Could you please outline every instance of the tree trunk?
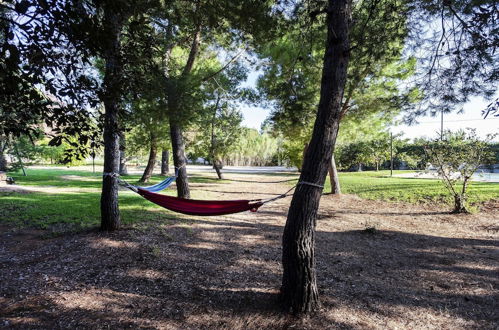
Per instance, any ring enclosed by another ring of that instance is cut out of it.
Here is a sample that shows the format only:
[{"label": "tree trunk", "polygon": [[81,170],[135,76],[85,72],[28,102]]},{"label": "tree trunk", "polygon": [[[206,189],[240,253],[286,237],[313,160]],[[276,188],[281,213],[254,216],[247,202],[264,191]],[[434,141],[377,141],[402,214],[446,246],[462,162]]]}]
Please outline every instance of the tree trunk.
[{"label": "tree trunk", "polygon": [[360,172],[362,171],[362,163],[358,163],[358,166],[357,171]]},{"label": "tree trunk", "polygon": [[[169,118],[173,157],[176,177],[177,196],[181,198],[190,198],[190,193],[186,169],[187,161],[185,154],[185,147],[182,134],[181,122],[180,119],[182,111],[179,101],[179,94],[174,85],[169,90],[169,95],[168,95],[170,115]],[[198,51],[201,34],[201,25],[198,25],[193,35],[193,39],[187,61],[182,71],[181,78],[186,79],[192,70]],[[196,13],[199,10],[200,2],[198,2],[196,6]]]},{"label": "tree trunk", "polygon": [[17,144],[14,144],[15,148],[16,155],[18,159],[19,165],[21,167],[23,174],[23,176],[27,176],[25,168],[23,163],[22,158],[18,150]]},{"label": "tree trunk", "polygon": [[126,161],[126,157],[125,150],[120,150],[120,157],[119,172],[120,176],[126,176],[128,175],[128,171]]},{"label": "tree trunk", "polygon": [[0,152],[0,172],[7,172],[7,160],[3,152],[4,151]]},{"label": "tree trunk", "polygon": [[162,151],[161,160],[161,175],[163,176],[167,176],[169,172],[169,150],[164,150]]},{"label": "tree trunk", "polygon": [[223,180],[223,175],[221,171],[222,167],[222,165],[221,161],[217,160],[214,160],[213,165],[214,170],[215,168],[216,174],[217,172],[218,179]]},{"label": "tree trunk", "polygon": [[[351,0],[329,0],[329,4],[327,20],[327,41],[322,75],[320,101],[311,141],[305,157],[299,181],[322,185],[325,181],[339,126],[341,107],[347,72],[349,53],[348,27],[351,16]],[[286,308],[296,314],[312,312],[318,308],[319,302],[316,280],[315,257],[315,235],[316,217],[323,188],[307,184],[298,184],[292,199],[283,235],[283,274],[281,292],[281,297]]]},{"label": "tree trunk", "polygon": [[3,139],[0,138],[0,171],[5,172],[7,172],[8,163],[5,155],[5,151],[7,147],[7,142]]},{"label": "tree trunk", "polygon": [[157,155],[157,144],[156,139],[155,137],[151,135],[150,147],[150,151],[147,165],[139,182],[148,182],[153,173],[154,168],[155,166]]},{"label": "tree trunk", "polygon": [[182,133],[181,127],[170,119],[170,127],[173,155],[174,164],[177,178],[176,179],[177,192],[177,196],[181,198],[190,198],[190,192],[189,188],[186,168],[187,162],[185,155],[185,148]]},{"label": "tree trunk", "polygon": [[469,213],[468,208],[467,210],[466,203],[467,198],[466,195],[466,189],[467,191],[469,177],[465,177],[461,191],[461,193],[454,193],[454,200],[455,204],[454,205],[454,209],[452,213]]},{"label": "tree trunk", "polygon": [[107,37],[108,43],[106,47],[104,56],[105,62],[104,86],[105,90],[103,98],[105,109],[104,136],[104,172],[101,199],[101,230],[111,231],[120,228],[120,215],[118,205],[118,180],[117,175],[119,172],[119,127],[120,98],[122,72],[123,70],[120,57],[120,41],[121,33],[124,17],[118,14],[115,8],[105,8],[103,25],[107,32]]},{"label": "tree trunk", "polygon": [[333,194],[337,195],[341,194],[341,190],[337,169],[334,154],[332,154],[328,170],[330,178],[331,192]]},{"label": "tree trunk", "polygon": [[455,195],[454,196],[454,210],[451,212],[454,213],[469,213],[469,212],[466,207],[466,199],[465,195],[457,194]]}]

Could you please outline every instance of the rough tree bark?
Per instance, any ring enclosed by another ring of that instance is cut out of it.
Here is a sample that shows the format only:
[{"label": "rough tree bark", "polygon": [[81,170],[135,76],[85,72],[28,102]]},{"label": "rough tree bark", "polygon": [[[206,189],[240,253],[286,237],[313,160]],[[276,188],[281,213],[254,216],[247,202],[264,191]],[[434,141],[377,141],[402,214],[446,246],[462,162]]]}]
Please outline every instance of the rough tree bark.
[{"label": "rough tree bark", "polygon": [[173,154],[173,158],[177,179],[176,177],[177,196],[181,198],[190,198],[190,192],[188,182],[187,173],[186,169],[187,161],[185,154],[185,147],[182,134],[182,130],[179,124],[175,123],[170,117],[170,127],[172,146]]},{"label": "rough tree bark", "polygon": [[334,154],[332,154],[328,170],[329,176],[330,177],[331,193],[337,195],[341,194],[341,189],[335,159]]},{"label": "rough tree bark", "polygon": [[150,147],[150,151],[147,165],[139,182],[148,182],[153,173],[156,161],[157,155],[157,148],[158,150],[156,137],[151,134]]},{"label": "rough tree bark", "polygon": [[167,176],[169,172],[169,150],[163,150],[161,156],[161,171],[160,175],[165,176]]},{"label": "rough tree bark", "polygon": [[118,179],[115,174],[119,173],[119,131],[118,118],[120,110],[120,100],[121,80],[123,69],[120,57],[120,42],[121,32],[124,20],[124,15],[119,13],[116,9],[111,6],[105,8],[103,25],[107,32],[106,45],[104,49],[105,68],[104,83],[105,89],[103,99],[105,110],[104,137],[104,172],[112,175],[103,175],[103,181],[101,199],[101,230],[112,231],[120,228],[120,215],[118,205]]},{"label": "rough tree bark", "polygon": [[[348,34],[351,17],[351,0],[329,0],[327,19],[327,40],[322,75],[320,101],[311,141],[307,151],[299,181],[322,185],[325,180],[339,126],[340,113],[346,78],[349,55],[349,43]],[[283,253],[282,257],[283,273],[281,291],[281,297],[285,307],[295,314],[310,313],[318,308],[319,302],[316,280],[315,257],[315,231],[317,211],[323,188],[307,184],[298,184],[292,199],[283,235]]]}]

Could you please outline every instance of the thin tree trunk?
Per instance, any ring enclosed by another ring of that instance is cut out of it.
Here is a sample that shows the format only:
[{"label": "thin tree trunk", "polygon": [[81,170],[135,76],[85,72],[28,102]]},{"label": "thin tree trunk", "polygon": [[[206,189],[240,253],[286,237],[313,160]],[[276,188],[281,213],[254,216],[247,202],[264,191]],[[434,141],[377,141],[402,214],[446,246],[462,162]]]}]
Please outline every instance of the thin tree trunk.
[{"label": "thin tree trunk", "polygon": [[127,176],[128,174],[128,170],[126,162],[126,157],[125,150],[120,150],[120,159],[119,172],[120,176]]},{"label": "thin tree trunk", "polygon": [[[351,18],[351,0],[329,0],[329,4],[327,20],[327,41],[322,76],[320,101],[311,141],[308,148],[299,181],[320,185],[324,183],[339,127],[340,113],[346,79],[349,54],[348,26]],[[317,309],[319,305],[318,293],[316,281],[315,254],[315,235],[316,217],[323,188],[307,184],[298,184],[292,199],[283,235],[283,272],[281,294],[285,307],[296,314],[309,313]]]},{"label": "thin tree trunk", "polygon": [[124,176],[128,175],[128,173],[126,161],[126,143],[125,136],[124,132],[120,132],[120,157],[119,174],[120,176]]},{"label": "thin tree trunk", "polygon": [[105,72],[104,79],[105,93],[103,98],[105,109],[104,136],[104,172],[101,199],[101,230],[111,231],[120,228],[120,215],[118,205],[118,179],[116,175],[119,173],[119,129],[118,118],[120,110],[120,98],[122,71],[123,70],[120,58],[120,41],[121,33],[124,17],[116,12],[115,8],[105,8],[104,19],[104,26],[107,32],[107,36],[108,44],[105,49],[104,60],[105,58]]},{"label": "thin tree trunk", "polygon": [[170,119],[170,127],[173,155],[174,164],[177,177],[176,179],[177,193],[178,197],[183,198],[190,198],[190,192],[188,182],[187,173],[186,169],[187,161],[185,154],[185,148],[182,133],[181,127]]},{"label": "thin tree trunk", "polygon": [[214,168],[217,174],[218,178],[218,179],[223,180],[223,173],[221,172],[222,166],[222,165],[221,161],[217,160],[214,160],[213,164],[213,168]]},{"label": "thin tree trunk", "polygon": [[148,182],[153,173],[156,161],[157,155],[157,142],[155,137],[151,135],[150,147],[150,151],[147,165],[139,182]]},{"label": "thin tree trunk", "polygon": [[219,179],[223,179],[223,176],[221,171],[222,165],[220,161],[216,158],[215,154],[216,146],[215,125],[216,120],[216,116],[220,101],[220,96],[217,96],[217,100],[215,106],[214,104],[213,111],[211,124],[210,157],[213,164],[213,167],[215,170]]},{"label": "thin tree trunk", "polygon": [[[176,175],[177,196],[181,198],[190,198],[190,193],[186,169],[187,161],[185,154],[185,147],[182,134],[182,130],[180,118],[181,114],[178,91],[172,86],[169,90],[169,95],[168,95],[170,115],[169,118],[173,157]],[[193,39],[187,62],[182,71],[181,79],[186,79],[192,70],[198,51],[201,33],[201,25],[198,25],[193,35]],[[199,10],[200,2],[197,2],[196,12]]]},{"label": "thin tree trunk", "polygon": [[469,212],[466,207],[466,199],[464,195],[463,195],[458,194],[454,195],[454,211],[453,209],[452,213],[467,213]]},{"label": "thin tree trunk", "polygon": [[331,193],[337,195],[341,194],[341,189],[338,174],[334,154],[334,152],[331,157],[331,158],[328,170],[329,176],[330,177]]},{"label": "thin tree trunk", "polygon": [[14,144],[15,148],[16,155],[18,159],[18,161],[23,173],[23,176],[27,176],[27,175],[22,159],[18,150],[18,148],[16,144]]},{"label": "thin tree trunk", "polygon": [[7,160],[3,152],[4,151],[0,152],[0,171],[2,172],[6,172],[7,170]]},{"label": "thin tree trunk", "polygon": [[466,192],[468,184],[468,178],[465,178],[463,184],[462,188],[461,193],[457,192],[454,193],[454,209],[452,213],[469,213],[469,211],[466,206]]},{"label": "thin tree trunk", "polygon": [[169,172],[169,150],[163,150],[161,156],[161,175],[163,176],[167,176]]}]

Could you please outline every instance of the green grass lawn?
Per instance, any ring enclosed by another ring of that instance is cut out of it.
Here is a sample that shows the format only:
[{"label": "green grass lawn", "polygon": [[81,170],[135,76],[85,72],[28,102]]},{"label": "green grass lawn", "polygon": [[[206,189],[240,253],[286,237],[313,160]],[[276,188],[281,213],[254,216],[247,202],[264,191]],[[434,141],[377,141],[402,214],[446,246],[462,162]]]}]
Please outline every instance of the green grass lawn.
[{"label": "green grass lawn", "polygon": [[[413,203],[426,202],[451,203],[452,199],[441,181],[436,179],[424,179],[410,178],[390,177],[390,170],[377,172],[373,171],[363,172],[343,172],[339,174],[342,193],[355,194],[367,199],[374,199],[394,201],[404,201]],[[469,202],[473,204],[484,202],[494,199],[499,199],[499,183],[481,182],[473,182],[469,188],[468,192]],[[326,181],[325,192],[331,192],[329,177]],[[404,173],[408,173],[411,171],[394,171],[394,175]]]},{"label": "green grass lawn", "polygon": [[[59,224],[63,224],[76,230],[99,225],[100,219],[100,193],[102,177],[87,171],[77,171],[69,169],[53,168],[55,169],[28,169],[28,176],[24,177],[21,173],[8,173],[16,179],[16,185],[40,188],[49,188],[47,193],[38,191],[26,193],[0,192],[0,221],[4,221],[21,226],[30,226],[43,229],[55,227]],[[120,191],[119,197],[122,222],[128,224],[144,221],[166,221],[173,219],[187,219],[188,216],[173,213],[149,202],[131,191]],[[211,179],[197,176],[191,176],[190,183],[196,183],[215,182]],[[131,175],[126,177],[127,181],[136,184],[141,175]],[[163,176],[153,176],[148,186],[164,180]],[[193,191],[193,198],[207,198],[205,192]],[[167,189],[163,193],[171,195],[176,193],[176,189]]]},{"label": "green grass lawn", "polygon": [[[30,186],[45,190],[28,193],[0,192],[0,221],[22,226],[31,226],[39,228],[52,228],[63,225],[67,228],[81,229],[98,225],[100,220],[100,199],[101,177],[88,171],[55,168],[51,169],[29,169],[27,178],[18,173],[11,173],[19,186]],[[389,171],[374,172],[339,173],[343,193],[356,194],[364,198],[413,202],[451,202],[449,195],[439,180],[389,177]],[[121,191],[120,196],[120,207],[123,223],[130,224],[145,221],[168,221],[174,219],[189,219],[189,216],[173,213],[158,206],[129,191]],[[499,183],[473,183],[469,191],[469,199],[472,204],[499,198]],[[223,183],[229,181],[218,181],[203,176],[195,175],[190,177],[190,183]],[[215,197],[206,192],[193,189],[193,198],[204,199]],[[134,184],[141,176],[132,174],[125,179]],[[158,183],[165,178],[155,175],[147,185]],[[167,189],[163,193],[174,195],[176,189]],[[326,180],[325,193],[330,191],[329,180]],[[284,180],[290,177],[284,172],[280,177]],[[396,170],[396,174],[404,172]]]}]

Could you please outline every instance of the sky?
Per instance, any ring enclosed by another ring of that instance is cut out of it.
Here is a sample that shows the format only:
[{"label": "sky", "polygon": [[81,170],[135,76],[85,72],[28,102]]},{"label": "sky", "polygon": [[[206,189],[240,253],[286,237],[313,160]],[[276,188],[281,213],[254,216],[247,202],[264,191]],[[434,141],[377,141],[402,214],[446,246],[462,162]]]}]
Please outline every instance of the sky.
[{"label": "sky", "polygon": [[[465,112],[460,114],[454,113],[444,114],[443,122],[444,126],[444,130],[458,131],[459,129],[472,128],[476,129],[478,135],[484,139],[487,134],[495,133],[499,133],[499,117],[494,117],[490,116],[484,120],[480,113],[485,109],[490,102],[478,97],[474,97],[463,108]],[[420,137],[435,138],[439,136],[441,124],[440,114],[435,117],[420,117],[417,124],[409,126],[402,124],[391,128],[394,134],[403,133],[403,137],[411,139]],[[244,119],[241,125],[252,128],[260,129],[263,121],[268,117],[270,110],[259,107],[243,106],[241,108]],[[254,87],[257,79],[260,73],[255,71],[250,73],[244,86],[250,87]],[[499,136],[494,139],[499,142]]]}]

